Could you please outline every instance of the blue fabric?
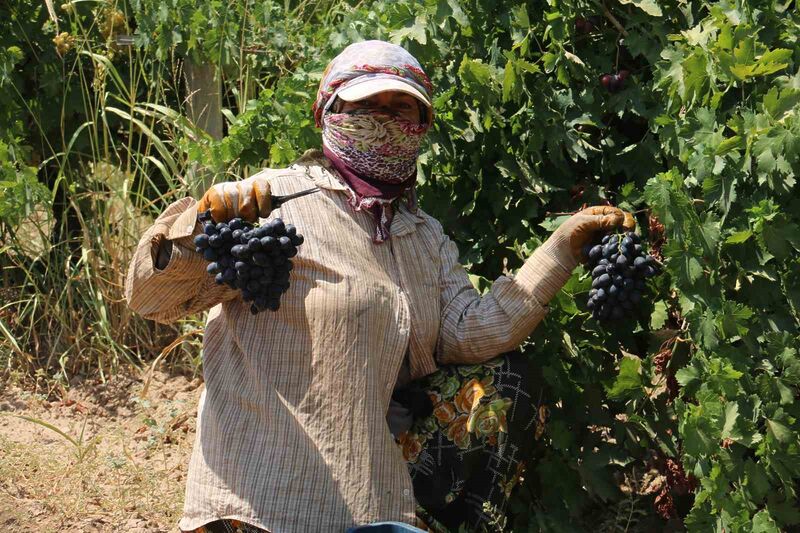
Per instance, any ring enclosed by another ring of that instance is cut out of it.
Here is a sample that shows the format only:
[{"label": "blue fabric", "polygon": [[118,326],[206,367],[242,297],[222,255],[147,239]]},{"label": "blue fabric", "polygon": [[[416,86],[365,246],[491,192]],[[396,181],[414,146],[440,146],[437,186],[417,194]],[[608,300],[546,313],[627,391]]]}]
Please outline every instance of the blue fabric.
[{"label": "blue fabric", "polygon": [[347,529],[346,533],[425,533],[424,531],[411,525],[399,522],[380,522],[361,526],[358,526]]}]

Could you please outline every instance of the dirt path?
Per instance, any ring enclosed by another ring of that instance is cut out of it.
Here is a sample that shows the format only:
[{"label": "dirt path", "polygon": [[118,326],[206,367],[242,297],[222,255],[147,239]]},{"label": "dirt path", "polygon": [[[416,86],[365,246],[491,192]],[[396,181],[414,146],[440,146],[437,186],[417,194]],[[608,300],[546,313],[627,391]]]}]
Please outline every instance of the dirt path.
[{"label": "dirt path", "polygon": [[[198,398],[203,387],[201,381],[156,372],[146,391],[142,379],[119,375],[105,384],[95,382],[74,384],[64,400],[53,402],[15,387],[0,385],[0,531],[55,531],[86,532],[124,531],[131,533],[174,531],[181,512],[186,471],[195,433],[195,417]],[[63,435],[41,424],[49,424],[68,435]],[[40,422],[23,419],[19,416],[29,417]]]}]

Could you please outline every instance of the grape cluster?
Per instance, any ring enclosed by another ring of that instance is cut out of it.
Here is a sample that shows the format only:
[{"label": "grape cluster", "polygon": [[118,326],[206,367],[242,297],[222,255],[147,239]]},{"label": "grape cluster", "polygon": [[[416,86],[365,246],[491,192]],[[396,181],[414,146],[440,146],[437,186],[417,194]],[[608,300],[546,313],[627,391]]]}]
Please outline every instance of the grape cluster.
[{"label": "grape cluster", "polygon": [[237,217],[227,222],[214,222],[209,212],[197,216],[203,226],[203,233],[196,236],[194,242],[197,252],[210,262],[207,268],[208,273],[215,276],[216,283],[239,289],[245,302],[251,302],[250,311],[254,314],[266,310],[277,311],[280,306],[280,297],[288,290],[290,273],[293,267],[291,259],[297,254],[297,249],[305,240],[292,224],[286,224],[278,218],[259,226],[255,226]]},{"label": "grape cluster", "polygon": [[660,271],[654,258],[644,252],[639,236],[632,232],[604,236],[601,242],[584,250],[587,256],[592,276],[592,287],[589,293],[587,308],[592,311],[594,317],[599,320],[620,319],[631,312],[642,297],[642,293],[646,285],[646,279],[655,275]]}]

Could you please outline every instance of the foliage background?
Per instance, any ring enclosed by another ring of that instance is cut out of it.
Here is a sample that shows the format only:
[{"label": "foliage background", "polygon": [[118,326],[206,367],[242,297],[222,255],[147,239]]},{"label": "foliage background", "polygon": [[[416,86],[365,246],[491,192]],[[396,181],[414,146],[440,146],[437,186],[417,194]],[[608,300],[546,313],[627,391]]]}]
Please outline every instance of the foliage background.
[{"label": "foliage background", "polygon": [[[196,316],[168,328],[145,322],[127,311],[120,293],[126,264],[142,230],[166,205],[194,188],[193,161],[223,180],[245,175],[262,166],[283,166],[320,141],[309,111],[324,64],[350,41],[385,38],[406,46],[424,64],[436,87],[436,125],[420,164],[421,205],[453,235],[478,287],[517,267],[566,214],[585,204],[608,202],[637,212],[641,230],[667,266],[636,323],[614,329],[597,325],[584,308],[588,277],[579,270],[551,305],[551,313],[524,350],[541,372],[550,417],[506,520],[515,531],[633,530],[786,531],[800,528],[797,483],[800,473],[798,393],[800,385],[800,201],[795,177],[800,171],[800,15],[795,1],[499,1],[444,0],[306,1],[73,0],[61,5],[24,0],[0,5],[0,115],[0,362],[5,376],[66,384],[75,375],[116,373],[126,365],[139,365],[178,345],[172,364],[197,372],[201,364]],[[222,73],[226,138],[213,141],[187,119],[181,68],[186,60],[216,64]],[[631,72],[620,92],[608,92],[598,78],[624,70]]]}]

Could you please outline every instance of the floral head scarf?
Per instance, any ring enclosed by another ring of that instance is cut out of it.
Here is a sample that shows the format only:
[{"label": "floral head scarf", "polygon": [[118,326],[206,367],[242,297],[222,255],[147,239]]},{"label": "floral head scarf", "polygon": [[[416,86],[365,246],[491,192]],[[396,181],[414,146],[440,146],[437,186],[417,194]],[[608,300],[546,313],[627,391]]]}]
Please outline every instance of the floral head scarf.
[{"label": "floral head scarf", "polygon": [[315,102],[312,108],[317,127],[322,127],[322,117],[333,102],[337,93],[343,88],[375,78],[388,78],[399,79],[414,87],[430,100],[432,99],[433,89],[431,82],[416,59],[402,47],[383,41],[372,40],[352,44],[345,49],[325,68]]}]

